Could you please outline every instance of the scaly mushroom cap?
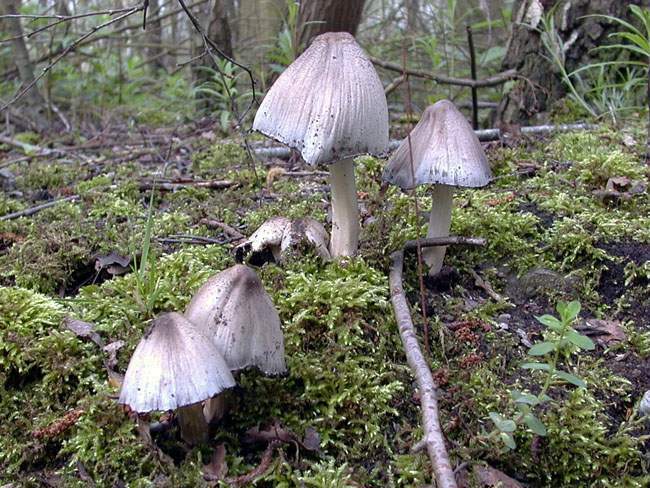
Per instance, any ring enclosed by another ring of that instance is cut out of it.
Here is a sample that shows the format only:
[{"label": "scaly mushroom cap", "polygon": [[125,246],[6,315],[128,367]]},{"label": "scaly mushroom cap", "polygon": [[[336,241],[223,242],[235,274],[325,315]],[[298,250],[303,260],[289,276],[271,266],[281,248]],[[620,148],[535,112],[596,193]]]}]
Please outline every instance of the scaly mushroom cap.
[{"label": "scaly mushroom cap", "polygon": [[388,145],[388,111],[383,86],[372,64],[363,50],[348,32],[322,34],[314,39],[308,49],[283,72],[265,96],[255,117],[253,129],[280,142],[298,150],[307,164],[330,163],[365,153],[376,155],[384,154]]},{"label": "scaly mushroom cap", "polygon": [[[405,190],[411,189],[418,185],[427,184],[440,184],[463,187],[481,187],[487,185],[492,177],[487,159],[478,139],[468,122],[451,101],[441,100],[426,109],[418,123],[410,133],[410,141],[412,149],[413,171],[412,172],[408,138],[404,139],[389,161],[383,173],[384,180]],[[413,182],[412,173],[415,177]]]},{"label": "scaly mushroom cap", "polygon": [[235,385],[231,372],[217,348],[200,330],[197,326],[178,313],[167,313],[157,317],[136,348],[129,363],[120,392],[119,403],[128,405],[135,412],[166,411],[203,401]]},{"label": "scaly mushroom cap", "polygon": [[266,374],[279,374],[287,371],[284,356],[284,343],[279,316],[261,281],[253,270],[244,265],[235,265],[212,277],[198,290],[188,306],[185,315],[190,321],[201,327],[204,333],[211,338],[220,351],[231,370],[237,370],[252,366],[256,366]]}]

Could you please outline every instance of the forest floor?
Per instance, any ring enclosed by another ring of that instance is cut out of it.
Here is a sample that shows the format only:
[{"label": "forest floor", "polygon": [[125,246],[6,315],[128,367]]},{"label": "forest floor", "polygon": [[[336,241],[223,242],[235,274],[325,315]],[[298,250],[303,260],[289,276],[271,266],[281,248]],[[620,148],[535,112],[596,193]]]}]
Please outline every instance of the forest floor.
[{"label": "forest floor", "polygon": [[[420,486],[432,480],[427,456],[410,450],[421,439],[419,405],[390,304],[388,283],[389,253],[424,232],[430,200],[425,189],[418,190],[419,219],[415,215],[414,197],[392,188],[381,192],[382,159],[358,157],[356,167],[363,225],[359,258],[323,264],[313,255],[297,256],[282,266],[267,264],[257,270],[281,315],[289,374],[269,379],[254,371],[242,372],[227,415],[213,430],[209,445],[190,450],[180,442],[175,428],[153,435],[153,444],[139,437],[135,422],[116,404],[116,372],[122,374],[150,319],[159,312],[182,311],[197,288],[210,276],[232,265],[234,237],[209,222],[218,220],[248,236],[270,216],[313,217],[328,226],[328,183],[322,173],[296,177],[271,169],[306,170],[297,163],[272,159],[252,170],[240,145],[220,139],[207,125],[182,130],[142,130],[134,137],[118,130],[86,140],[65,136],[51,144],[24,133],[21,147],[0,145],[1,216],[62,198],[68,199],[29,216],[0,220],[0,390],[0,486],[216,486],[220,477],[233,478],[256,470],[258,486]],[[487,238],[483,248],[449,247],[442,276],[425,280],[432,369],[440,387],[440,410],[452,460],[467,486],[492,486],[481,481],[488,465],[529,486],[648,486],[649,423],[638,411],[639,400],[650,387],[650,167],[643,162],[643,129],[639,126],[620,131],[608,128],[486,145],[496,180],[485,189],[456,192],[451,234]],[[548,431],[543,437],[522,426],[513,435],[518,447],[509,450],[492,435],[491,411],[510,417],[516,411],[511,390],[539,392],[544,372],[519,369],[530,345],[547,334],[534,316],[554,313],[558,300],[579,300],[582,306],[577,328],[591,335],[598,347],[561,358],[563,368],[583,378],[587,388],[556,382],[538,415]],[[416,261],[411,255],[405,263],[405,286],[417,328],[422,329]],[[274,425],[295,439],[270,450],[247,431]],[[146,275],[131,271],[141,253],[151,204],[152,255]],[[186,180],[230,180],[231,186],[205,189]],[[82,333],[68,329],[70,317],[93,325]],[[171,189],[161,185],[162,180],[183,183]],[[154,176],[159,188],[150,195]]]}]

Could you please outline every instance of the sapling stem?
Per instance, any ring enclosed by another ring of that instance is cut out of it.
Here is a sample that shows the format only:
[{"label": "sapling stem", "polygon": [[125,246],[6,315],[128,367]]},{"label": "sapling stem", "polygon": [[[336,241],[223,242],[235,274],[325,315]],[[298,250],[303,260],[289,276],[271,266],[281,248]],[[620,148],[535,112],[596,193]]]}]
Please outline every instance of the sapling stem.
[{"label": "sapling stem", "polygon": [[[427,235],[428,238],[441,237],[445,237],[449,236],[450,225],[451,221],[451,214],[453,203],[453,187],[451,186],[438,184],[433,186],[432,193],[432,204]],[[423,258],[429,268],[429,275],[433,276],[441,271],[446,250],[446,246],[428,247],[422,251]]]},{"label": "sapling stem", "polygon": [[352,256],[357,252],[360,227],[353,159],[349,158],[337,162],[329,166],[329,179],[331,191],[332,219],[332,228],[330,250],[332,257],[345,256]]},{"label": "sapling stem", "polygon": [[178,408],[177,412],[177,416],[180,428],[181,438],[190,445],[196,445],[207,441],[208,433],[208,424],[204,416],[202,403],[197,403]]}]

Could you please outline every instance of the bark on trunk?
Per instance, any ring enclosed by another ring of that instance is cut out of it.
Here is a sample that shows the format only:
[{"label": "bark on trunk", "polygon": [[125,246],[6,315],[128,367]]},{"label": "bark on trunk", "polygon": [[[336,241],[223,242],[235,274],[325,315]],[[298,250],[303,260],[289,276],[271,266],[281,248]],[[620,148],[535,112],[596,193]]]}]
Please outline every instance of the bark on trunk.
[{"label": "bark on trunk", "polygon": [[266,60],[266,55],[276,42],[277,36],[280,30],[285,9],[285,0],[240,0],[239,4],[238,41],[238,58],[245,64],[263,64]]},{"label": "bark on trunk", "polygon": [[[17,68],[22,86],[26,86],[34,82],[35,77],[33,68],[23,36],[23,29],[19,18],[3,18],[4,28],[9,37],[16,38],[11,41],[13,61]],[[46,105],[44,99],[35,84],[17,103],[22,103],[26,108],[21,115],[26,116],[32,121],[38,130],[45,130],[47,123],[45,112]],[[2,0],[0,3],[0,15],[15,15],[19,13],[20,9],[20,0]]]},{"label": "bark on trunk", "polygon": [[161,70],[165,70],[164,57],[164,50],[162,44],[162,23],[159,18],[161,11],[159,0],[149,0],[149,6],[147,12],[146,37],[145,37],[147,45],[146,50],[146,59],[149,63],[151,69],[154,74]]},{"label": "bark on trunk", "polygon": [[541,16],[546,15],[553,9],[556,28],[565,46],[565,63],[568,72],[593,61],[592,49],[605,43],[609,34],[617,30],[617,25],[597,17],[584,17],[596,14],[611,15],[629,20],[629,4],[641,4],[640,0],[516,0],[513,10],[512,32],[507,44],[507,51],[502,64],[503,69],[517,69],[521,77],[501,101],[496,114],[499,121],[506,124],[534,124],[547,119],[547,115],[552,103],[566,95],[567,91],[557,67],[539,54],[548,54],[541,40],[539,29],[542,29]]},{"label": "bark on trunk", "polygon": [[340,32],[345,31],[355,36],[362,16],[365,0],[313,0],[301,2],[298,19],[299,31],[299,39],[302,46],[306,47],[311,39],[320,34],[327,32]]}]

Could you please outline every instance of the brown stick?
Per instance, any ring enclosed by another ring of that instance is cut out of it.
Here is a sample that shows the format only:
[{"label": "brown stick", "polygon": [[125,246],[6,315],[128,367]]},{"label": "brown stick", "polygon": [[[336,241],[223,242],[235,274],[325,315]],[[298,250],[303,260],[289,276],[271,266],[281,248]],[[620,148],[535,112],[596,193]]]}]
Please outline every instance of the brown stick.
[{"label": "brown stick", "polygon": [[239,231],[233,227],[225,223],[216,220],[204,218],[199,221],[199,223],[207,226],[208,227],[221,229],[224,233],[236,240],[246,239],[246,236]]},{"label": "brown stick", "polygon": [[[471,26],[468,25],[466,28],[467,33],[468,43],[470,58],[471,76],[472,80],[477,80],[476,65],[476,57]],[[471,86],[472,106],[472,121],[473,129],[476,130],[478,129],[478,95],[476,86]]]},{"label": "brown stick", "polygon": [[139,190],[150,190],[154,188],[161,191],[174,191],[188,187],[192,187],[214,189],[225,189],[236,185],[235,181],[227,180],[194,180],[192,181],[153,182],[147,181],[141,182],[139,186]]},{"label": "brown stick", "polygon": [[426,448],[433,467],[439,488],[458,488],[445,444],[444,437],[440,424],[437,396],[437,386],[434,381],[431,371],[421,351],[402,284],[402,275],[404,254],[406,250],[412,250],[418,247],[443,246],[455,244],[476,245],[484,245],[484,239],[456,237],[445,237],[413,240],[406,243],[403,250],[395,251],[391,256],[392,261],[389,279],[392,304],[408,363],[415,377],[420,394],[420,401],[422,409],[422,420],[424,435],[422,442],[418,444]]},{"label": "brown stick", "polygon": [[77,200],[80,196],[74,195],[63,198],[55,200],[42,204],[19,211],[0,216],[0,221],[9,220],[32,215],[43,210],[56,205],[63,202]]},{"label": "brown stick", "polygon": [[444,84],[473,87],[483,87],[496,86],[516,77],[518,72],[513,69],[502,72],[490,77],[480,80],[475,80],[464,78],[457,78],[434,74],[427,71],[410,69],[404,70],[402,66],[375,58],[371,57],[370,59],[373,64],[389,70],[412,76],[433,80],[440,84]]}]

